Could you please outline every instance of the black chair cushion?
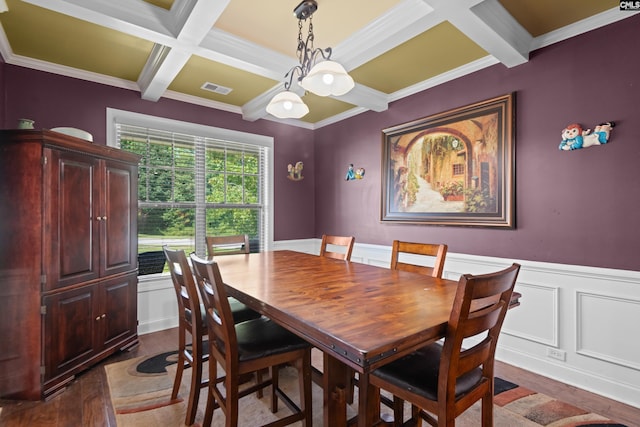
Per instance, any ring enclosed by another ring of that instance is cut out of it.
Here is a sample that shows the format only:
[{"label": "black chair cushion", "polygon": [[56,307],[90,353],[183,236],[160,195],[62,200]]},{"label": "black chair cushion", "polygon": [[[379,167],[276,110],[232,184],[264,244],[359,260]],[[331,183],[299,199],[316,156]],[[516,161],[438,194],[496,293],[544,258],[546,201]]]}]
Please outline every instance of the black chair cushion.
[{"label": "black chair cushion", "polygon": [[307,342],[265,317],[263,317],[236,324],[235,326],[238,344],[239,358],[240,361],[245,361],[304,348],[311,346]]},{"label": "black chair cushion", "polygon": [[[402,358],[374,370],[371,374],[379,377],[388,382],[431,400],[436,401],[437,397],[440,357],[442,353],[442,345],[438,342],[418,350]],[[458,378],[456,385],[456,397],[465,393],[479,383],[482,378],[482,369],[477,368]]]},{"label": "black chair cushion", "polygon": [[228,297],[228,299],[233,317],[234,319],[234,323],[240,323],[248,320],[255,319],[261,317],[260,313],[257,312],[251,309],[236,299],[232,297]]}]

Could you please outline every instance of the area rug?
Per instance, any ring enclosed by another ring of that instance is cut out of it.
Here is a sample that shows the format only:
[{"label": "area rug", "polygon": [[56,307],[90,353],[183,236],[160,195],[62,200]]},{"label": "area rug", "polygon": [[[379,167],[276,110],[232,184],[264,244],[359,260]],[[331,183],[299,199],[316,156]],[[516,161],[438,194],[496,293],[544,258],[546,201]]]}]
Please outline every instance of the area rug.
[{"label": "area rug", "polygon": [[[184,426],[184,420],[191,369],[185,370],[178,399],[171,401],[171,394],[177,358],[177,352],[169,352],[147,357],[142,357],[112,364],[105,366],[111,399],[118,427],[153,427],[162,426],[173,427]],[[494,404],[494,426],[499,427],[541,427],[626,427],[607,418],[581,409],[501,379],[496,377]],[[289,409],[281,402],[277,414],[271,414],[268,393],[259,400],[254,393],[240,400],[240,417],[239,426],[253,427],[290,415]],[[280,385],[297,403],[297,374],[294,368],[286,367],[280,370]],[[480,423],[480,405],[478,403],[456,419],[456,427],[477,427]],[[322,426],[322,389],[313,383],[313,426]],[[195,425],[202,423],[206,401],[206,390],[202,390]],[[224,416],[221,410],[215,410],[213,426],[224,426]],[[356,415],[356,408],[349,406],[348,410],[349,416]],[[322,362],[316,353],[313,364],[317,366]],[[383,407],[383,412],[390,415],[390,411]]]}]

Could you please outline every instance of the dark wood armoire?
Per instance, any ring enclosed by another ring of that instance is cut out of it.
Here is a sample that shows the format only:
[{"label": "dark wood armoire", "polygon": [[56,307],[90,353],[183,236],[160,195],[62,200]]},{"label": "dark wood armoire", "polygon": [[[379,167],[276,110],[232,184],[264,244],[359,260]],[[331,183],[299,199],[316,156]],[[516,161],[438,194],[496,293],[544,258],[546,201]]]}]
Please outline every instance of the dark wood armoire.
[{"label": "dark wood armoire", "polygon": [[0,397],[33,400],[47,398],[63,390],[76,374],[117,351],[137,344],[137,204],[138,156],[52,131],[42,130],[0,130]]}]

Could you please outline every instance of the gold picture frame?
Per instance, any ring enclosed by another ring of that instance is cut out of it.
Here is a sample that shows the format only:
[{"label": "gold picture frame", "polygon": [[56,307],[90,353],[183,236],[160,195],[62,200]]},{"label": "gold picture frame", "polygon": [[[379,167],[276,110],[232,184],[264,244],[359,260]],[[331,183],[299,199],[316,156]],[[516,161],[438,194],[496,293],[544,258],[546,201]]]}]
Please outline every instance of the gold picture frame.
[{"label": "gold picture frame", "polygon": [[382,130],[382,196],[381,221],[457,226],[515,228],[514,198],[515,194],[515,92],[504,95]]}]

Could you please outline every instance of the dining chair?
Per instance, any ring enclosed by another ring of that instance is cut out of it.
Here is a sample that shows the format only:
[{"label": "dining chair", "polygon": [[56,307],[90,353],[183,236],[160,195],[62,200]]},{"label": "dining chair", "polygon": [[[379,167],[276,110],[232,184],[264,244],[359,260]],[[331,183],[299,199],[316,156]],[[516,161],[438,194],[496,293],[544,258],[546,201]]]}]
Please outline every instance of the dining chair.
[{"label": "dining chair", "polygon": [[[303,426],[311,427],[312,422],[311,367],[311,345],[294,334],[265,317],[254,319],[240,323],[234,323],[225,286],[218,266],[214,259],[204,260],[191,253],[191,258],[197,285],[201,293],[209,295],[206,311],[206,321],[209,332],[209,380],[208,395],[203,426],[211,426],[214,410],[220,407],[225,415],[227,427],[237,426],[238,422],[239,399],[259,389],[271,386],[271,412],[278,412],[278,397],[292,410],[292,414],[264,426],[285,426],[301,420]],[[278,387],[279,365],[288,364],[297,367],[299,380],[299,407]],[[270,378],[242,390],[238,388],[244,376],[269,368]],[[218,368],[222,368],[225,375],[218,377]]]},{"label": "dining chair", "polygon": [[[250,249],[249,238],[247,234],[223,236],[206,236],[207,253],[209,257],[238,254],[250,254]],[[230,304],[236,323],[247,320],[260,317],[261,315],[248,307],[233,297],[229,297]],[[261,392],[258,396],[261,397]]]},{"label": "dining chair", "polygon": [[[401,270],[414,272],[427,275],[438,278],[442,278],[443,269],[448,247],[444,244],[422,243],[417,243],[394,240],[392,246],[391,264],[390,267],[393,270]],[[407,254],[424,257],[434,257],[434,262],[433,267],[414,264],[400,260],[400,254]]]},{"label": "dining chair", "polygon": [[[514,263],[508,268],[494,273],[479,275],[464,274],[459,280],[452,310],[448,322],[444,340],[419,349],[412,353],[374,370],[369,377],[370,384],[378,389],[383,389],[419,408],[417,426],[421,425],[421,418],[436,427],[454,427],[456,418],[478,400],[482,401],[481,417],[483,427],[493,426],[494,361],[498,337],[505,317],[520,268],[520,264]],[[402,412],[394,411],[394,426],[403,426]],[[464,339],[475,337],[475,342],[468,347]]]},{"label": "dining chair", "polygon": [[[394,240],[392,244],[392,252],[390,265],[390,269],[408,271],[431,276],[438,278],[442,278],[443,269],[448,248],[446,244],[424,243],[418,243]],[[401,254],[415,256],[419,257],[419,259],[428,258],[433,258],[433,267],[422,265],[409,263],[407,258],[403,256],[401,261]],[[399,398],[395,396],[393,402],[383,397],[383,403],[392,408],[403,408],[404,402]],[[354,386],[358,384],[354,371],[350,386],[347,392],[347,401],[353,402]],[[418,408],[414,408],[412,413],[416,412]]]},{"label": "dining chair", "polygon": [[[351,236],[341,236],[323,235],[319,255],[322,256],[341,260],[350,261],[353,248],[355,241],[355,237]],[[343,248],[344,252],[340,252],[330,251],[328,245],[339,246]]]},{"label": "dining chair", "polygon": [[[186,256],[184,250],[173,250],[165,246],[163,248],[176,294],[178,306],[178,336],[179,334],[177,368],[171,396],[172,401],[177,399],[183,374],[185,368],[191,367],[192,371],[191,382],[185,419],[185,425],[189,426],[194,423],[198,405],[200,389],[208,386],[208,379],[202,379],[203,364],[208,358],[208,354],[204,350],[204,342],[207,336],[207,329],[204,321],[203,312],[192,272]],[[191,348],[188,347],[187,334],[190,335]]]},{"label": "dining chair", "polygon": [[250,246],[248,234],[239,234],[241,235],[221,236],[205,236],[208,256],[212,257],[214,256],[234,254],[250,254]]},{"label": "dining chair", "polygon": [[[322,235],[322,239],[319,256],[342,260],[350,261],[353,248],[355,241],[355,237],[351,236]],[[351,383],[350,391],[347,392],[347,398],[349,403],[353,402],[353,386],[355,371],[349,369],[347,376],[346,381]],[[323,373],[317,368],[313,366],[313,372],[316,383],[322,384],[322,380],[321,380]],[[330,246],[342,247],[343,252],[334,252]]]},{"label": "dining chair", "polygon": [[[448,246],[445,244],[409,242],[404,241],[394,240],[392,244],[392,252],[390,265],[390,269],[413,272],[438,278],[442,277]],[[392,403],[387,397],[382,397],[383,403],[393,409],[395,413],[401,413],[405,401],[394,395]],[[424,265],[409,263],[406,255],[418,257],[416,259],[433,259],[433,267]],[[357,385],[357,380],[354,376],[348,395],[349,402],[353,400],[353,384]],[[415,415],[418,411],[418,408],[413,405],[411,414]]]}]

